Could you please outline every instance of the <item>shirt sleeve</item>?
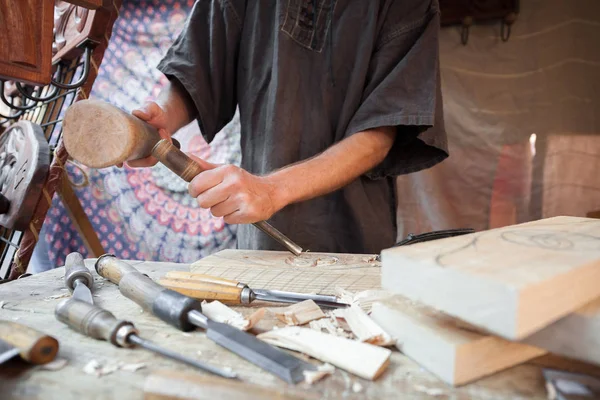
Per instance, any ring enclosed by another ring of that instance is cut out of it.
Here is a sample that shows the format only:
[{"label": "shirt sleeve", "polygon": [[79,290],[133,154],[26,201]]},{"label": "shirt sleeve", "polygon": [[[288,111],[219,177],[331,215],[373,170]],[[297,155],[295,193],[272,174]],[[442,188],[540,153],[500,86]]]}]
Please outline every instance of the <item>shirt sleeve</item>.
[{"label": "shirt sleeve", "polygon": [[160,62],[157,67],[168,79],[177,81],[187,91],[195,106],[197,113],[196,118],[204,138],[210,143],[218,132],[233,118],[237,107],[236,84],[237,56],[239,48],[243,7],[239,6],[232,0],[201,0],[196,1],[181,32]]},{"label": "shirt sleeve", "polygon": [[442,114],[442,101],[440,83],[438,38],[440,26],[440,18],[437,0],[426,1],[420,0],[393,1],[388,10],[372,56],[362,102],[350,122],[346,131],[346,137],[361,131],[384,126],[394,126],[398,132],[393,145],[385,160],[365,175],[372,179],[376,179],[410,173],[431,167],[448,157],[447,143]]}]

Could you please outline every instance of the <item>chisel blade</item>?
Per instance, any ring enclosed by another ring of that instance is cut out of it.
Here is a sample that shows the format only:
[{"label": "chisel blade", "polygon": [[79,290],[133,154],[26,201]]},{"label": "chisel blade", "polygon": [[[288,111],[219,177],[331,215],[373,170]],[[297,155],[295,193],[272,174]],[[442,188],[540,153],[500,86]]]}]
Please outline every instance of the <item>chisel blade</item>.
[{"label": "chisel blade", "polygon": [[74,284],[75,288],[73,291],[73,298],[82,301],[86,302],[93,305],[93,299],[92,294],[88,286],[81,280],[77,279]]},{"label": "chisel blade", "polygon": [[20,351],[19,349],[7,343],[2,340],[0,340],[0,364],[1,364],[9,360],[18,355],[19,355]]},{"label": "chisel blade", "polygon": [[245,332],[226,324],[213,321],[208,321],[207,326],[207,337],[221,346],[235,353],[256,365],[272,373],[288,383],[295,384],[305,379],[303,371],[311,371],[316,370],[315,366],[283,351]]}]

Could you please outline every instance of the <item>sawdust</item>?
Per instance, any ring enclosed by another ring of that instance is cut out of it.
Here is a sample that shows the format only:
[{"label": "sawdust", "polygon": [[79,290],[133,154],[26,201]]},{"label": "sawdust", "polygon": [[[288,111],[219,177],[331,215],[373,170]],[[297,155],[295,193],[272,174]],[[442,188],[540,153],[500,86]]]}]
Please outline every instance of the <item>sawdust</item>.
[{"label": "sawdust", "polygon": [[130,364],[126,364],[122,362],[114,363],[115,362],[110,362],[103,364],[98,361],[93,359],[84,366],[83,370],[86,374],[93,375],[100,377],[110,374],[118,370],[133,372],[146,367],[145,363]]},{"label": "sawdust", "polygon": [[68,292],[64,293],[63,293],[46,297],[42,300],[46,301],[49,301],[63,298],[70,297],[70,293]]},{"label": "sawdust", "polygon": [[324,378],[325,376],[333,374],[335,371],[335,367],[327,363],[321,365],[314,371],[303,371],[305,379],[305,383],[312,384]]},{"label": "sawdust", "polygon": [[415,385],[414,388],[416,391],[427,394],[427,395],[436,397],[437,396],[441,396],[445,393],[442,389],[436,388],[428,388],[422,385]]},{"label": "sawdust", "polygon": [[146,368],[146,364],[144,363],[138,363],[136,364],[125,364],[121,366],[120,367],[121,370],[127,371],[134,372],[140,369]]},{"label": "sawdust", "polygon": [[358,382],[354,382],[352,386],[352,390],[354,393],[358,393],[362,391],[363,390],[363,386]]},{"label": "sawdust", "polygon": [[46,364],[40,366],[40,369],[46,370],[55,371],[59,370],[63,368],[68,364],[68,360],[66,359],[58,358]]}]

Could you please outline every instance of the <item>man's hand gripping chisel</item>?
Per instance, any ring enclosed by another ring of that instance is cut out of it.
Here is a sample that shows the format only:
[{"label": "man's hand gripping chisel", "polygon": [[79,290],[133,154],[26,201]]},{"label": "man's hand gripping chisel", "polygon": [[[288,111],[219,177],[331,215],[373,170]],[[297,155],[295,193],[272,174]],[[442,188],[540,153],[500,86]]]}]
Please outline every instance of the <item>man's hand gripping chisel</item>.
[{"label": "man's hand gripping chisel", "polygon": [[297,383],[304,380],[304,371],[312,371],[317,370],[315,366],[289,354],[263,341],[248,333],[223,323],[219,323],[211,320],[201,313],[201,302],[161,286],[126,263],[109,254],[100,257],[96,263],[96,270],[98,274],[118,285],[121,293],[167,323],[183,331],[189,331],[197,327],[205,329],[207,337],[221,346],[235,353],[258,366],[274,374],[289,383]]},{"label": "man's hand gripping chisel", "polygon": [[313,300],[318,306],[329,308],[342,308],[350,306],[338,300],[336,296],[316,294],[308,294],[275,290],[251,289],[247,284],[223,278],[203,274],[180,271],[169,271],[164,278],[159,280],[160,285],[190,297],[201,300],[218,300],[227,304],[248,304],[255,300],[283,303],[295,303],[306,300]]},{"label": "man's hand gripping chisel", "polygon": [[140,337],[136,328],[131,322],[117,319],[112,313],[93,304],[93,299],[90,289],[93,285],[93,277],[90,271],[85,267],[83,257],[78,253],[72,253],[67,256],[65,264],[65,282],[67,286],[73,293],[73,298],[60,301],[55,310],[56,318],[76,331],[96,339],[105,340],[118,347],[132,347],[136,345],[164,356],[212,373],[225,378],[237,378],[236,374],[200,362],[163,348],[151,342]]}]

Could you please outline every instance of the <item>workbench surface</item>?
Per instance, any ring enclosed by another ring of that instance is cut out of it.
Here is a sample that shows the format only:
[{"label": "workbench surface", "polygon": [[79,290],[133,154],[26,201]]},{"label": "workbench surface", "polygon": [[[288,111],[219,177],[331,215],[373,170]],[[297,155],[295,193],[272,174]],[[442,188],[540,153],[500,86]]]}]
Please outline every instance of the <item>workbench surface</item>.
[{"label": "workbench surface", "polygon": [[[59,358],[68,360],[66,366],[57,370],[46,370],[40,366],[30,366],[17,358],[0,366],[0,398],[5,399],[143,399],[145,379],[160,369],[198,374],[207,377],[212,375],[140,349],[121,349],[104,342],[82,336],[56,320],[54,316],[54,308],[61,298],[68,296],[64,283],[63,267],[0,285],[0,319],[14,321],[37,328],[57,338],[60,343]],[[522,365],[459,388],[452,388],[397,351],[393,352],[390,366],[377,381],[371,382],[357,377],[337,368],[334,374],[313,385],[303,384],[291,386],[209,340],[200,329],[191,333],[183,333],[157,319],[120,294],[116,286],[100,277],[93,271],[95,277],[94,298],[97,304],[113,312],[117,318],[128,319],[136,324],[141,336],[169,348],[218,366],[229,367],[237,372],[244,383],[271,388],[278,392],[310,399],[349,398],[396,399],[425,398],[458,399],[547,399],[540,367],[532,365]],[[190,271],[190,265],[161,262],[130,261],[142,272],[156,280],[171,270]],[[120,362],[128,364],[145,363],[145,368],[132,371],[119,369],[107,375],[97,376],[84,372],[84,368],[93,359],[102,364],[115,364]],[[259,332],[277,323],[270,312],[256,328]],[[236,307],[242,313],[252,312],[252,307]],[[86,260],[86,265],[93,270],[93,260]],[[252,304],[271,308],[274,304]],[[333,266],[316,266],[324,271]]]}]

